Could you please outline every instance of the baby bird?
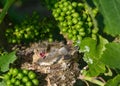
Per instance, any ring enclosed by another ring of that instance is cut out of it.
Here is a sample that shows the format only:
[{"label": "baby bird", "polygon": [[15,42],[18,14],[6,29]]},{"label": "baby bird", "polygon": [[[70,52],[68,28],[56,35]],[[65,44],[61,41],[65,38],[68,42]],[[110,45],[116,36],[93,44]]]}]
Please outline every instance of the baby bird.
[{"label": "baby bird", "polygon": [[33,61],[33,63],[37,63],[37,64],[46,66],[51,65],[57,63],[61,63],[66,61],[70,61],[68,60],[72,59],[72,57],[75,53],[73,49],[71,49],[71,47],[67,45],[62,45],[59,43],[54,44],[56,43],[51,43],[53,44],[49,44],[45,47],[46,46],[42,47],[39,47],[34,50]]},{"label": "baby bird", "polygon": [[59,48],[61,49],[53,47],[52,47],[49,53],[46,53],[45,57],[41,59],[39,59],[38,63],[39,61],[39,65],[50,65],[61,62],[64,58],[63,57],[63,56],[68,54],[68,52],[66,48],[64,47]]}]

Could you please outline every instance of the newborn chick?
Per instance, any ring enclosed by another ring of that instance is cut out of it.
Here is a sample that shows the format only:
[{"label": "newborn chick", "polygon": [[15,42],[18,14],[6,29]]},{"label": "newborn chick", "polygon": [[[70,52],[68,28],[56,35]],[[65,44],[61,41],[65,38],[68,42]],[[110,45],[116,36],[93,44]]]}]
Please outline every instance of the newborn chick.
[{"label": "newborn chick", "polygon": [[[64,60],[64,56],[68,55],[68,49],[67,51],[66,47],[61,47],[60,49],[56,47],[51,47],[49,51],[50,52],[46,52],[46,50],[41,48],[42,49],[36,50],[34,52],[33,62],[36,62],[40,65],[45,65],[43,66],[48,65],[52,65],[53,64],[62,62]],[[38,59],[35,59],[36,58]]]},{"label": "newborn chick", "polygon": [[[68,45],[64,45],[63,43],[59,43],[55,42],[56,43],[43,43],[45,44],[40,46],[36,48],[35,47],[33,58],[33,63],[36,63],[40,65],[51,65],[56,63],[60,63],[64,61],[64,62],[68,62],[68,61],[72,60],[73,56],[74,56],[77,49],[73,49],[72,46]],[[75,51],[75,52],[72,51],[76,50]]]},{"label": "newborn chick", "polygon": [[44,59],[39,59],[39,65],[52,65],[53,64],[62,62],[63,58],[63,55],[67,55],[68,51],[64,48],[66,47],[59,48],[61,49],[53,47],[52,47],[49,53],[47,53]]}]

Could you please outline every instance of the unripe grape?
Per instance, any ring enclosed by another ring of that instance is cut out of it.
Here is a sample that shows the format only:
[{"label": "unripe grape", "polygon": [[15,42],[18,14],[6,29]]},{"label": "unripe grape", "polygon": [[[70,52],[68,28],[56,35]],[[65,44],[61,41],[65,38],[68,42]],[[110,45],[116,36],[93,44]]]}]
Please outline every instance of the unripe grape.
[{"label": "unripe grape", "polygon": [[59,7],[62,8],[64,7],[63,4],[60,4]]},{"label": "unripe grape", "polygon": [[21,79],[23,78],[23,73],[20,72],[20,74],[19,72],[16,78]]},{"label": "unripe grape", "polygon": [[80,29],[81,27],[81,25],[77,24],[75,26],[76,29]]},{"label": "unripe grape", "polygon": [[82,37],[79,35],[77,35],[77,39],[80,40],[82,40]]},{"label": "unripe grape", "polygon": [[13,76],[16,76],[18,73],[18,69],[16,67],[15,70],[14,68],[12,72]]},{"label": "unripe grape", "polygon": [[59,19],[59,21],[63,21],[64,19],[64,17],[60,16]]},{"label": "unripe grape", "polygon": [[71,26],[73,24],[72,21],[68,21],[68,25]]},{"label": "unripe grape", "polygon": [[55,18],[59,17],[59,14],[57,13],[55,13],[53,14]]},{"label": "unripe grape", "polygon": [[68,10],[66,13],[68,15],[72,14],[70,13],[72,12]]},{"label": "unripe grape", "polygon": [[27,83],[26,81],[26,86],[33,86],[32,83],[33,82],[28,81]]},{"label": "unripe grape", "polygon": [[36,74],[34,72],[30,71],[28,74],[28,76],[31,80],[32,79],[36,78]]},{"label": "unripe grape", "polygon": [[61,12],[61,9],[59,8],[57,8],[56,12],[59,13]]},{"label": "unripe grape", "polygon": [[15,85],[19,86],[21,83],[19,80],[16,80]]},{"label": "unripe grape", "polygon": [[96,34],[98,32],[98,28],[94,28],[92,31],[93,34]]},{"label": "unripe grape", "polygon": [[33,79],[32,81],[34,85],[38,86],[39,85],[39,81],[37,79]]},{"label": "unripe grape", "polygon": [[82,3],[78,3],[79,8],[80,7],[84,7],[84,4]]},{"label": "unripe grape", "polygon": [[80,15],[76,12],[72,14],[73,17],[78,18],[79,16]]},{"label": "unripe grape", "polygon": [[73,32],[73,35],[76,35],[77,34],[77,30],[73,30],[72,34]]},{"label": "unripe grape", "polygon": [[64,12],[68,11],[67,7],[65,7],[62,9],[63,11]]},{"label": "unripe grape", "polygon": [[71,20],[73,18],[69,15],[67,16],[66,17],[67,20]]},{"label": "unripe grape", "polygon": [[93,26],[93,23],[92,22],[88,22],[88,26],[91,27]]},{"label": "unripe grape", "polygon": [[26,76],[25,75],[22,79],[22,82],[27,83],[25,82],[29,81],[28,77]]},{"label": "unripe grape", "polygon": [[25,69],[23,69],[22,72],[23,74],[27,75],[29,71]]},{"label": "unripe grape", "polygon": [[15,83],[16,81],[15,77],[14,79],[13,77],[11,80],[11,83]]},{"label": "unripe grape", "polygon": [[51,38],[48,39],[49,42],[53,42],[53,39]]},{"label": "unripe grape", "polygon": [[75,36],[73,36],[72,39],[73,41],[77,41],[77,37]]},{"label": "unripe grape", "polygon": [[81,36],[85,36],[85,32],[81,32],[80,35]]},{"label": "unripe grape", "polygon": [[72,2],[72,6],[74,7],[77,7],[77,2]]},{"label": "unripe grape", "polygon": [[67,26],[67,22],[63,22],[62,26],[66,27]]},{"label": "unripe grape", "polygon": [[77,18],[73,18],[72,20],[74,24],[77,24],[78,23],[78,19]]},{"label": "unripe grape", "polygon": [[7,86],[10,86],[11,85],[11,81],[9,80],[7,80],[6,83]]},{"label": "unripe grape", "polygon": [[71,39],[72,39],[73,35],[72,34],[68,34],[68,38]]},{"label": "unripe grape", "polygon": [[56,8],[58,8],[58,3],[57,3],[53,6]]},{"label": "unripe grape", "polygon": [[61,12],[60,14],[61,16],[65,16],[65,12]]}]

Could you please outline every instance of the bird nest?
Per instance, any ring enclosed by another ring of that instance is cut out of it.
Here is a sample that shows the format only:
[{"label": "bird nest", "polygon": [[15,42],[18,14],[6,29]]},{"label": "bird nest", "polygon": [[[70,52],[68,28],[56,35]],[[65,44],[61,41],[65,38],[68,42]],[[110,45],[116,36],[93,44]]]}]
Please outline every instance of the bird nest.
[{"label": "bird nest", "polygon": [[19,60],[16,60],[19,62],[16,62],[19,67],[23,69],[34,70],[38,75],[39,80],[40,78],[40,86],[73,86],[76,82],[77,78],[79,75],[80,74],[79,63],[78,63],[81,57],[78,51],[78,47],[73,47],[72,45],[68,45],[61,42],[51,42],[53,43],[45,42],[40,42],[38,43],[34,43],[27,47],[18,47],[14,48],[17,49],[17,55]]}]

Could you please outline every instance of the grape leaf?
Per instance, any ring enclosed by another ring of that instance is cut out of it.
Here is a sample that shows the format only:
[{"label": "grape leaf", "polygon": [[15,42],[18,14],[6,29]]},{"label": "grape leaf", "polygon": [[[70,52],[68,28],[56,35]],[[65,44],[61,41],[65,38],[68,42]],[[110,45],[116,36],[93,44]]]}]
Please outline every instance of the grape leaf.
[{"label": "grape leaf", "polygon": [[116,68],[120,69],[120,43],[110,43],[106,45],[106,50],[105,50],[103,55],[102,56],[101,60],[107,65],[112,68]]},{"label": "grape leaf", "polygon": [[0,86],[6,86],[5,82],[3,80],[0,82]]},{"label": "grape leaf", "polygon": [[93,0],[96,5],[102,14],[104,19],[105,28],[104,29],[105,32],[114,36],[119,35],[120,33],[120,28],[119,30],[120,24],[117,23],[120,22],[120,0],[108,0],[110,1],[106,0]]},{"label": "grape leaf", "polygon": [[14,62],[17,58],[16,59],[15,51],[8,54],[3,55],[5,56],[0,56],[0,71],[4,72],[8,70],[9,70],[9,64]]},{"label": "grape leaf", "polygon": [[84,52],[84,60],[88,63],[89,69],[87,73],[89,76],[96,76],[100,74],[100,73],[104,73],[105,71],[105,65],[100,61],[101,55],[102,55],[104,50],[105,50],[105,45],[107,42],[108,41],[100,36],[99,39],[99,41],[94,40],[91,38],[86,38],[83,40],[82,41],[80,44],[80,48],[81,48],[80,52]]},{"label": "grape leaf", "polygon": [[108,80],[106,84],[104,85],[107,86],[119,86],[120,84],[120,75],[115,76],[113,79]]}]

